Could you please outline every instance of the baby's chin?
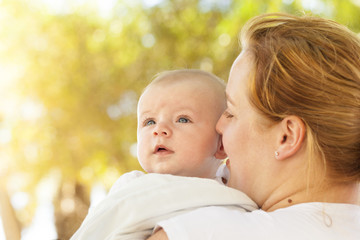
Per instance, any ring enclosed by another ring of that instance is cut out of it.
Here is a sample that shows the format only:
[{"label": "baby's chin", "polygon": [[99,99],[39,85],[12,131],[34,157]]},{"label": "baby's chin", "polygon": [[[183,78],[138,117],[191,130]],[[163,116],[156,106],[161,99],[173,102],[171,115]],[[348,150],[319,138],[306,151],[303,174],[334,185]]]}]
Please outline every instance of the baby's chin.
[{"label": "baby's chin", "polygon": [[179,170],[180,169],[172,169],[164,167],[160,167],[162,168],[152,169],[143,169],[148,173],[167,174],[177,176],[185,177],[189,177],[204,178],[215,179],[216,177],[216,171],[208,171],[212,173],[207,173],[205,174],[204,172],[200,173],[194,173],[193,169],[189,169],[189,171],[187,171],[183,169]]}]

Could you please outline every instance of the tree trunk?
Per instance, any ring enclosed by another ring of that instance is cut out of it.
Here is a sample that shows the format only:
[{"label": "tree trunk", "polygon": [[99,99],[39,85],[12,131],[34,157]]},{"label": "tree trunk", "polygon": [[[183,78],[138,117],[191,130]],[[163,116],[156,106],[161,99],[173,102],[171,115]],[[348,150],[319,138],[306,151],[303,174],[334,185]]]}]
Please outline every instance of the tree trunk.
[{"label": "tree trunk", "polygon": [[3,184],[4,180],[1,180],[0,185],[0,217],[1,217],[5,235],[6,239],[11,240],[20,240],[21,238],[21,231],[19,223],[16,217],[15,212],[10,202],[9,196],[4,185]]},{"label": "tree trunk", "polygon": [[75,182],[63,182],[59,190],[57,200],[56,198],[54,202],[55,212],[55,223],[58,235],[58,239],[67,240],[71,238],[71,237],[80,226],[88,211],[90,203],[89,198],[89,194],[85,186]]}]

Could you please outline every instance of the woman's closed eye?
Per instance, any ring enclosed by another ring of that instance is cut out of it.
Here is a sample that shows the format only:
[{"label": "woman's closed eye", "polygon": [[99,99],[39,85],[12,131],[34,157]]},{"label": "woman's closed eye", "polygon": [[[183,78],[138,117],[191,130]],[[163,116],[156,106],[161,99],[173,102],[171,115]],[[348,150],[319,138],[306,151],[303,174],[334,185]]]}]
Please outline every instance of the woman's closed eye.
[{"label": "woman's closed eye", "polygon": [[230,110],[225,110],[223,114],[226,118],[231,118],[235,116],[228,111]]}]

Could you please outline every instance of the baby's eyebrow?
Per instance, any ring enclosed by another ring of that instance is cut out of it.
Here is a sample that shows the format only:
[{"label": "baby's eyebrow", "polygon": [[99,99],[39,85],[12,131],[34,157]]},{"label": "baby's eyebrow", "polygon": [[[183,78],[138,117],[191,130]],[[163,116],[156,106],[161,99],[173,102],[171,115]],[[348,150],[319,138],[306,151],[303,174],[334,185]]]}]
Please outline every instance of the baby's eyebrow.
[{"label": "baby's eyebrow", "polygon": [[152,111],[149,110],[145,110],[147,111],[142,111],[138,112],[139,116],[145,115],[150,113]]}]

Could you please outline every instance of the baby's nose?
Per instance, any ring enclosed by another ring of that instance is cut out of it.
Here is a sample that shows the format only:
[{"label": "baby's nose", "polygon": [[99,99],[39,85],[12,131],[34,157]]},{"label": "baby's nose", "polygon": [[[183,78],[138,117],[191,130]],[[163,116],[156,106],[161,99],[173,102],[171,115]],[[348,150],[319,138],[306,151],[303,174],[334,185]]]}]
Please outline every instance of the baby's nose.
[{"label": "baby's nose", "polygon": [[167,127],[164,125],[159,124],[154,130],[153,134],[156,136],[169,136],[171,134],[171,130]]},{"label": "baby's nose", "polygon": [[168,131],[164,130],[156,130],[152,133],[155,135],[160,135],[167,136],[168,135]]}]

